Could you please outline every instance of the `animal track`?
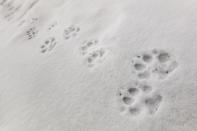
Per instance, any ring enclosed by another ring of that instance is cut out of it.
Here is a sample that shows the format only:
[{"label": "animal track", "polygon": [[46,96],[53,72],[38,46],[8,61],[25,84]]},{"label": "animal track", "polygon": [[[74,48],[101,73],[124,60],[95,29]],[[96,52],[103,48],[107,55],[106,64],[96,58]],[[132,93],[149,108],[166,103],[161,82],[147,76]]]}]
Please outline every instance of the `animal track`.
[{"label": "animal track", "polygon": [[41,53],[45,53],[49,52],[53,50],[57,43],[56,39],[54,38],[56,37],[50,37],[46,39],[44,43],[40,46],[41,52]]},{"label": "animal track", "polygon": [[88,67],[94,67],[99,64],[103,62],[109,54],[109,50],[105,47],[104,46],[100,46],[98,45],[99,43],[97,39],[93,39],[91,40],[87,40],[82,43],[79,49],[79,51],[81,55],[85,61]]},{"label": "animal track", "polygon": [[95,66],[96,65],[104,60],[107,53],[106,49],[102,48],[99,48],[94,50],[88,54],[87,55],[86,57],[88,66],[91,67]]},{"label": "animal track", "polygon": [[92,40],[88,40],[87,42],[87,40],[83,42],[80,48],[80,51],[82,54],[83,55],[87,54],[89,51],[90,50],[94,47],[96,47],[97,43],[98,45],[98,40],[94,39]]},{"label": "animal track", "polygon": [[53,22],[52,24],[48,26],[48,30],[50,31],[55,28],[58,24],[57,22]]},{"label": "animal track", "polygon": [[36,37],[38,33],[38,30],[34,27],[31,28],[26,31],[26,33],[27,39],[30,40]]},{"label": "animal track", "polygon": [[124,110],[121,111],[125,113],[125,114],[129,114],[128,113],[133,116],[136,116],[140,114],[144,109],[148,110],[148,113],[152,115],[153,115],[157,112],[159,108],[163,98],[159,93],[155,93],[154,89],[155,90],[156,90],[152,85],[147,83],[148,82],[141,82],[133,81],[123,86],[118,89],[119,104],[121,108],[122,106]]},{"label": "animal track", "polygon": [[63,36],[64,34],[64,39],[67,40],[73,37],[77,36],[77,35],[80,30],[80,28],[76,26],[72,25],[68,27],[64,30]]},{"label": "animal track", "polygon": [[176,60],[170,53],[165,50],[157,49],[153,49],[150,51],[142,52],[132,58],[132,63],[134,72],[139,80],[147,80],[151,78],[155,79],[164,79],[168,77],[171,72],[173,72],[178,66],[178,64]]}]

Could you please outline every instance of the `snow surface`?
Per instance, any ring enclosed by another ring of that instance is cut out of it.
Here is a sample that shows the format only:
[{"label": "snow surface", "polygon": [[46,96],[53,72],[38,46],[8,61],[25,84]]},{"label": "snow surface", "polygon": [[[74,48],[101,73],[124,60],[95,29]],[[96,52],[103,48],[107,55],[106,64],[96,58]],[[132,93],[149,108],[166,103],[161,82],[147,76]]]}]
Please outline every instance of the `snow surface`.
[{"label": "snow surface", "polygon": [[196,13],[197,9],[197,0],[0,0],[0,131],[197,131],[197,125],[197,41],[197,17]]}]

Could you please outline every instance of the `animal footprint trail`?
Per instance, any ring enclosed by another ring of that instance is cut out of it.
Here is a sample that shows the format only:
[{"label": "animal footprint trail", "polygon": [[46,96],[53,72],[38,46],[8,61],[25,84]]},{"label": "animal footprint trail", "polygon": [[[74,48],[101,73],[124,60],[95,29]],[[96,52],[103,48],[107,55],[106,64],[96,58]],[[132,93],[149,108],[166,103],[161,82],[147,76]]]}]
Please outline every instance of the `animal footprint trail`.
[{"label": "animal footprint trail", "polygon": [[161,108],[162,102],[164,99],[162,95],[154,85],[155,82],[165,82],[160,80],[164,80],[167,78],[176,70],[179,65],[179,64],[176,59],[169,51],[162,49],[151,49],[153,50],[148,50],[143,52],[139,52],[139,53],[132,57],[131,61],[132,75],[136,76],[135,78],[128,83],[118,88],[118,101],[121,113],[132,116],[139,116],[143,111],[143,114],[148,115],[155,115],[159,110]]},{"label": "animal footprint trail", "polygon": [[50,38],[46,39],[44,43],[40,46],[41,52],[41,53],[45,53],[50,52],[54,49],[57,43],[56,38],[54,37],[48,37]]}]

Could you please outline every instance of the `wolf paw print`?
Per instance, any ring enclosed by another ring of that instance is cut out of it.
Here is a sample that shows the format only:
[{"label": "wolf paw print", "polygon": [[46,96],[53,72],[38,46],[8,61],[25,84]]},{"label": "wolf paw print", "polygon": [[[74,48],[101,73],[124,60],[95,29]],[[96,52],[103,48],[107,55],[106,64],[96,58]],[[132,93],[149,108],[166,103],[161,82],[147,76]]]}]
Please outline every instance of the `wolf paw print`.
[{"label": "wolf paw print", "polygon": [[131,61],[133,71],[136,76],[138,80],[144,80],[155,79],[162,80],[167,78],[171,73],[177,69],[178,65],[178,63],[174,56],[167,51],[166,50],[156,49],[151,49],[153,50],[149,51],[142,52],[133,57]]},{"label": "wolf paw print", "polygon": [[162,95],[160,93],[156,92],[156,88],[151,84],[147,82],[131,81],[118,89],[117,97],[118,97],[119,108],[121,109],[121,113],[126,114],[124,115],[139,116],[142,112],[147,113],[151,115],[154,115],[159,110],[161,103],[163,99]]}]

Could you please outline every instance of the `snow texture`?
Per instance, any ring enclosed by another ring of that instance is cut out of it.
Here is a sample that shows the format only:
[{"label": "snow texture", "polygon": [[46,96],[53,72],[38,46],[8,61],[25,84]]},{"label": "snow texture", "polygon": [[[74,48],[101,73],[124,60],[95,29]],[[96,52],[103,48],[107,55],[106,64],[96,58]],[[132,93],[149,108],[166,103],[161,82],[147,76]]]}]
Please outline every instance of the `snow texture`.
[{"label": "snow texture", "polygon": [[197,21],[197,0],[0,0],[0,131],[197,131],[197,79],[197,36],[196,38],[197,29],[196,25]]}]

